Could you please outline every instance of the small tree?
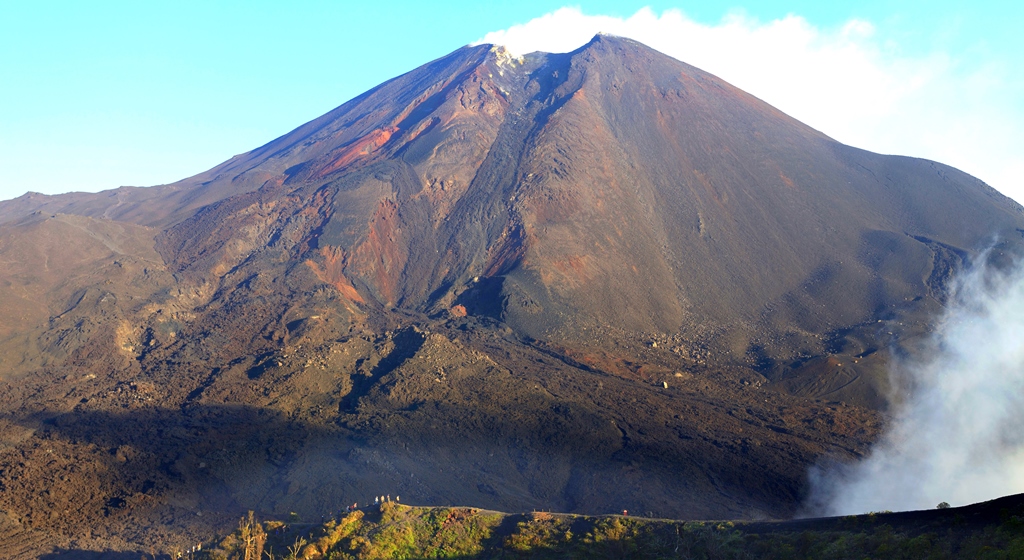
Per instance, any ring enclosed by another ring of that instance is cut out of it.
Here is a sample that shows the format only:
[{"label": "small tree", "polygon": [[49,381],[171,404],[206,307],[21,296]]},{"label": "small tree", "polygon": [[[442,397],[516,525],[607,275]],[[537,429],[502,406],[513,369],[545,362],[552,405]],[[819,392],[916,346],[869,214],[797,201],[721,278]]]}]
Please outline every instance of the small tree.
[{"label": "small tree", "polygon": [[947,509],[951,507],[949,503],[944,501],[939,503],[936,507],[938,508],[936,509]]},{"label": "small tree", "polygon": [[268,536],[259,522],[255,520],[254,511],[248,511],[248,518],[244,517],[241,519],[239,527],[240,538],[243,546],[243,560],[261,560],[263,556],[263,549]]}]

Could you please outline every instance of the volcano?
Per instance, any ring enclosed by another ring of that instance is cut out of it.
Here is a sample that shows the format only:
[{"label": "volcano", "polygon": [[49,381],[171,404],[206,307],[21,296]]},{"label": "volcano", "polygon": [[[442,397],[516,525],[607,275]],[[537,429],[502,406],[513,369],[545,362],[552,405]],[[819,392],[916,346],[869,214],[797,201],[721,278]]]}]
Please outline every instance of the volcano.
[{"label": "volcano", "polygon": [[858,457],[877,434],[891,393],[887,370],[894,355],[916,351],[942,306],[948,281],[980,258],[1013,258],[1024,244],[1024,209],[980,181],[942,163],[872,153],[843,145],[716,77],[627,39],[601,34],[573,53],[514,56],[495,45],[468,46],[379,86],[261,147],[173,185],[49,196],[32,193],[0,204],[0,424],[0,507],[9,526],[0,555],[48,547],[121,548],[183,542],[232,525],[243,511],[314,518],[388,492],[411,503],[471,505],[509,511],[637,512],[676,518],[775,518],[793,515],[806,492],[806,468],[818,460]]}]

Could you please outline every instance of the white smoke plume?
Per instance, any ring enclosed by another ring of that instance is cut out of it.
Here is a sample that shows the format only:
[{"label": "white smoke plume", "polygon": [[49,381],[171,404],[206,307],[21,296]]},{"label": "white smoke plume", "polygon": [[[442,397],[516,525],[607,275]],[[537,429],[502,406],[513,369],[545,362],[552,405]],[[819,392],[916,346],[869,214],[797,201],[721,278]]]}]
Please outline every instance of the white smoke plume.
[{"label": "white smoke plume", "polygon": [[961,276],[953,289],[945,313],[935,333],[931,355],[899,366],[900,382],[909,387],[909,395],[894,415],[885,434],[863,461],[851,466],[812,471],[811,513],[822,515],[845,515],[887,510],[900,511],[935,508],[941,501],[957,506],[1024,492],[1024,266],[1005,273],[979,266]]}]

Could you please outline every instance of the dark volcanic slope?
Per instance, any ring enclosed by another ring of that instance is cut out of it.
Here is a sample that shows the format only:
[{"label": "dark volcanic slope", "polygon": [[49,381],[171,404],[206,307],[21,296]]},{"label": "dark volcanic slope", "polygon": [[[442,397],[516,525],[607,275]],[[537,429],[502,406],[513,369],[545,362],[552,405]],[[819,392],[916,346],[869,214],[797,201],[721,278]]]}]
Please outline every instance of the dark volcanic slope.
[{"label": "dark volcanic slope", "polygon": [[863,323],[912,298],[938,296],[944,274],[969,255],[998,239],[1020,238],[1021,209],[977,180],[935,162],[875,155],[843,146],[714,77],[629,40],[601,36],[570,55],[533,55],[520,62],[484,46],[463,49],[385,84],[281,138],[199,176],[169,186],[39,199],[30,195],[4,205],[0,216],[16,216],[38,209],[165,227],[156,246],[174,273],[217,284],[226,272],[273,249],[292,263],[310,259],[309,268],[355,304],[437,312],[459,299],[472,312],[494,315],[531,337],[577,342],[593,329],[697,340],[715,331],[722,351],[780,360],[823,353],[822,335]]},{"label": "dark volcanic slope", "polygon": [[[757,364],[765,374],[806,377],[806,358],[847,349],[851,355],[869,353],[880,344],[836,338],[855,327],[899,316],[910,323],[940,295],[945,280],[970,254],[1000,239],[1020,240],[1021,208],[975,179],[934,162],[880,156],[842,146],[716,78],[628,40],[600,37],[571,55],[534,55],[523,61],[493,54],[487,47],[465,49],[385,85],[285,137],[210,172],[218,178],[201,189],[224,194],[241,185],[264,184],[259,191],[204,209],[161,235],[158,249],[175,271],[196,279],[219,278],[273,241],[286,263],[310,258],[310,268],[354,303],[433,313],[460,302],[473,314],[498,317],[521,333],[574,348],[607,338],[658,339],[682,350],[705,346],[736,363]],[[875,364],[840,372],[841,384],[860,379],[843,396],[876,405]]]},{"label": "dark volcanic slope", "polygon": [[[469,503],[506,510],[651,511],[667,516],[747,517],[788,515],[801,500],[805,468],[823,454],[861,453],[876,432],[889,352],[913,350],[941,304],[945,282],[983,249],[995,244],[997,254],[1019,252],[1024,221],[1021,208],[971,176],[934,162],[873,154],[839,144],[717,78],[626,39],[599,36],[575,53],[514,58],[491,46],[467,47],[386,83],[265,146],[174,185],[50,197],[27,195],[0,207],[0,365],[5,383],[1,392],[0,509],[28,529],[45,530],[55,544],[82,526],[96,527],[103,546],[158,538],[138,527],[163,519],[160,531],[184,530],[246,510],[315,513],[389,490],[420,503]],[[67,519],[49,515],[73,503],[80,516]]]}]

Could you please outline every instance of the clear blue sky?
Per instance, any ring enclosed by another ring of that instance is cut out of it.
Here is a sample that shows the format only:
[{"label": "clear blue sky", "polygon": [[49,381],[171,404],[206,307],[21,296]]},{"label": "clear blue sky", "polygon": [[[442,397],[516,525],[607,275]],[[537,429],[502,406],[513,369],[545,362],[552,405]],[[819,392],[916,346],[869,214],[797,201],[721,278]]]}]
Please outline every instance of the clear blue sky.
[{"label": "clear blue sky", "polygon": [[486,33],[522,23],[566,5],[579,6],[585,13],[628,16],[647,5],[657,12],[676,7],[699,22],[716,23],[730,10],[739,9],[763,21],[796,13],[817,26],[837,26],[854,17],[871,21],[906,52],[940,49],[955,52],[989,51],[1011,61],[1024,61],[1024,44],[1019,27],[1024,20],[1021,2],[829,1],[663,2],[604,1],[562,2],[531,0],[449,3],[427,2],[138,2],[0,2],[0,200],[15,197],[29,190],[51,193],[170,182],[202,171],[238,153],[250,150],[325,112],[378,83],[478,39]]}]

